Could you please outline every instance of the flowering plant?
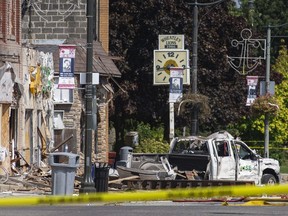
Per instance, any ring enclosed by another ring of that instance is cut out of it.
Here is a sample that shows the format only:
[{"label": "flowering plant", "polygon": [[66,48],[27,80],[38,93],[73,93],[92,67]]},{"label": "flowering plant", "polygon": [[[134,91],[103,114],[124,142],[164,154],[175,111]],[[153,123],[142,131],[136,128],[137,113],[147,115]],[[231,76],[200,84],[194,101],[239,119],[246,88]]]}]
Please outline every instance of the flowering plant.
[{"label": "flowering plant", "polygon": [[256,98],[254,102],[251,107],[252,108],[252,112],[257,115],[262,115],[266,114],[277,115],[279,108],[278,103],[275,97],[271,96],[270,94],[266,94],[266,95]]}]

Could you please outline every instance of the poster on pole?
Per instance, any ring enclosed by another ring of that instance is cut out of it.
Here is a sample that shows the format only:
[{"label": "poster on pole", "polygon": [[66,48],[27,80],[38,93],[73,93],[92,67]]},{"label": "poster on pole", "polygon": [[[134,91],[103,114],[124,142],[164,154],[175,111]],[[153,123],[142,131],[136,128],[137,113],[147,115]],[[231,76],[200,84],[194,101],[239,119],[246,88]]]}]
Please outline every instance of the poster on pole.
[{"label": "poster on pole", "polygon": [[247,81],[248,89],[248,94],[246,102],[246,106],[251,106],[254,102],[257,96],[257,91],[256,89],[258,81],[258,76],[248,76],[246,77]]},{"label": "poster on pole", "polygon": [[74,45],[59,45],[59,79],[58,88],[61,89],[74,89],[75,87],[74,74],[74,66],[75,56],[76,46]]},{"label": "poster on pole", "polygon": [[183,86],[183,68],[173,67],[171,68],[170,69],[170,78],[169,99],[169,103],[174,103],[181,99],[182,98]]}]

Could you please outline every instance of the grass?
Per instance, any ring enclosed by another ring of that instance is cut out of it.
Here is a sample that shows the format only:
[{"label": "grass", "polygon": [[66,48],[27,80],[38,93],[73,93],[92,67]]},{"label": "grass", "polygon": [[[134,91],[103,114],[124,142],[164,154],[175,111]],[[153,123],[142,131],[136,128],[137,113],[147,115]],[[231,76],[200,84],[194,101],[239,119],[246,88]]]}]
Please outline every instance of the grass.
[{"label": "grass", "polygon": [[288,173],[288,165],[286,164],[281,166],[280,167],[280,173]]}]

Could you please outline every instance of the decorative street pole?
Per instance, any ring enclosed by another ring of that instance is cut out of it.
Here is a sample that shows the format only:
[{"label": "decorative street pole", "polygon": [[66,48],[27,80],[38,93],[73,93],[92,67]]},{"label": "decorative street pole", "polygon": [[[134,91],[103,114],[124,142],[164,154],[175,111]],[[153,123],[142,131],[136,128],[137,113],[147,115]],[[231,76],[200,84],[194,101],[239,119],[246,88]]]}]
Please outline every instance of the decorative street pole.
[{"label": "decorative street pole", "polygon": [[[253,71],[260,64],[261,60],[266,60],[266,73],[265,77],[266,83],[265,88],[266,96],[270,91],[270,57],[271,35],[271,31],[270,26],[268,26],[267,35],[267,39],[252,39],[252,34],[251,30],[247,29],[242,29],[241,34],[242,40],[240,41],[234,39],[231,43],[232,46],[237,48],[240,47],[241,53],[239,57],[234,57],[228,56],[228,61],[231,67],[241,75],[245,75]],[[264,122],[264,156],[268,158],[269,156],[269,114],[266,112]],[[251,56],[251,53],[253,53],[253,49],[258,49],[259,51],[263,53],[263,55]]]},{"label": "decorative street pole", "polygon": [[86,87],[85,91],[86,101],[86,122],[85,127],[86,125],[85,135],[84,158],[84,178],[81,183],[81,187],[79,191],[81,193],[91,193],[96,192],[96,188],[95,188],[91,173],[91,169],[92,167],[91,163],[92,149],[92,131],[93,125],[92,104],[93,92],[92,85],[92,81],[93,59],[93,4],[94,0],[87,0],[87,38],[86,61]]},{"label": "decorative street pole", "polygon": [[[224,2],[225,0],[220,0],[209,3],[198,3],[197,0],[194,0],[194,3],[191,3],[191,5],[194,5],[193,10],[193,24],[192,53],[192,63],[191,84],[192,94],[197,94],[197,86],[198,60],[198,29],[199,25],[198,20],[198,6],[210,6]],[[197,135],[198,131],[198,111],[197,107],[193,107],[192,114],[191,136]]]},{"label": "decorative street pole", "polygon": [[[250,29],[243,29],[240,34],[242,40],[238,40],[234,39],[231,41],[231,45],[236,48],[237,48],[241,51],[240,56],[228,56],[228,62],[232,68],[236,71],[241,75],[245,75],[251,72],[257,68],[257,67],[261,62],[261,61],[266,59],[266,40],[264,39],[253,39],[252,37],[252,33]],[[260,52],[256,54],[258,55],[251,55],[256,52],[254,51],[257,50]],[[259,55],[262,51],[263,55]]]}]

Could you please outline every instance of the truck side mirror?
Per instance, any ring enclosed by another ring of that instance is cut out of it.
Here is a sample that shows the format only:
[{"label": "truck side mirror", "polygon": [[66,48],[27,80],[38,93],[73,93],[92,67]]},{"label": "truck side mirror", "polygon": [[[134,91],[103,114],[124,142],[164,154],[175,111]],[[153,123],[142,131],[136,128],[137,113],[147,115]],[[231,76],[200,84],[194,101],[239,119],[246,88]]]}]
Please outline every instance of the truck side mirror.
[{"label": "truck side mirror", "polygon": [[261,156],[257,154],[255,150],[254,150],[251,155],[251,159],[254,160],[258,160],[260,157]]}]

